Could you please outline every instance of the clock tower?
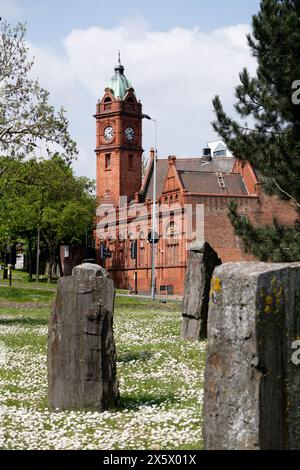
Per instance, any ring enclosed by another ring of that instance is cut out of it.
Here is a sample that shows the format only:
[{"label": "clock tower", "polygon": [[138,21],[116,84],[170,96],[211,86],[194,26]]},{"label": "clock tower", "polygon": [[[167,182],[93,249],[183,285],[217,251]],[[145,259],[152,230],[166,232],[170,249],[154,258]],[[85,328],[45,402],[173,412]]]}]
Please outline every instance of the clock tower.
[{"label": "clock tower", "polygon": [[96,142],[97,170],[97,196],[99,201],[118,205],[120,196],[126,196],[129,202],[141,188],[142,176],[142,104],[137,100],[133,87],[124,74],[124,68],[121,64],[119,55],[118,64],[115,68],[115,73],[106,88],[102,99],[98,101],[96,109]]}]

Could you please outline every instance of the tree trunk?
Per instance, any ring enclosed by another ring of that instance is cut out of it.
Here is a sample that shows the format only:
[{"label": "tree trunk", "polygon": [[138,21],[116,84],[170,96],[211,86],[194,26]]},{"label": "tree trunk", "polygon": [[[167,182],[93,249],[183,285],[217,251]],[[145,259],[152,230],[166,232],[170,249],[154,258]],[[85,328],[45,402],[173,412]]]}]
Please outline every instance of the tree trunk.
[{"label": "tree trunk", "polygon": [[54,257],[54,252],[53,247],[50,243],[49,246],[49,265],[48,274],[48,278],[47,282],[50,283],[51,283],[52,279],[52,273]]},{"label": "tree trunk", "polygon": [[28,237],[28,280],[31,281],[32,281],[33,269],[33,263],[32,246],[32,241],[31,237]]},{"label": "tree trunk", "polygon": [[60,277],[63,277],[64,275],[64,274],[61,261],[60,250],[60,244],[58,247],[58,264],[60,273]]}]

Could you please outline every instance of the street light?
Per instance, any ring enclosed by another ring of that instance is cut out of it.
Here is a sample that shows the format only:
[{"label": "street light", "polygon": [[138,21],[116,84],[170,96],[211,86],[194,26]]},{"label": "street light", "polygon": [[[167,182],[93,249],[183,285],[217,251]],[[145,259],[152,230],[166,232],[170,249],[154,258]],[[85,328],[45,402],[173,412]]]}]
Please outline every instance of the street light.
[{"label": "street light", "polygon": [[145,114],[142,114],[142,118],[153,121],[155,125],[155,142],[153,172],[153,192],[152,215],[152,269],[151,274],[152,272],[151,279],[151,296],[154,301],[155,299],[155,295],[156,273],[155,259],[156,249],[155,251],[156,245],[156,194],[157,190],[156,186],[157,182],[156,180],[157,174],[156,168],[157,158],[157,120],[156,120]]}]

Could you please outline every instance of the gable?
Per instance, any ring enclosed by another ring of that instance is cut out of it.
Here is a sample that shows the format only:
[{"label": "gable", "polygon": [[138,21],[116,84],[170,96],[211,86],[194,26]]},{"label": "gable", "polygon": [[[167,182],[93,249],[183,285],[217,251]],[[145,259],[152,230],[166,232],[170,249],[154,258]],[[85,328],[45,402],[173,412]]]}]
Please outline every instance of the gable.
[{"label": "gable", "polygon": [[169,164],[168,169],[163,188],[162,193],[166,193],[170,192],[177,191],[183,188],[182,185],[182,181],[181,183],[180,178],[177,172],[175,164]]}]

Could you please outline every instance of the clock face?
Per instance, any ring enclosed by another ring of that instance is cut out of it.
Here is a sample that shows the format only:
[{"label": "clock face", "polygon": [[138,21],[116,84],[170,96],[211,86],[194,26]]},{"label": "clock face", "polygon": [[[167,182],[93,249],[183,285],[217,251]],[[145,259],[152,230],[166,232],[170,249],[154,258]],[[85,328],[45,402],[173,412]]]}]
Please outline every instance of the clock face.
[{"label": "clock face", "polygon": [[107,141],[111,141],[113,139],[114,135],[114,131],[112,127],[113,126],[107,126],[104,130],[104,136]]},{"label": "clock face", "polygon": [[125,133],[126,139],[130,142],[132,142],[134,140],[135,134],[134,129],[132,127],[128,127],[125,129]]}]

